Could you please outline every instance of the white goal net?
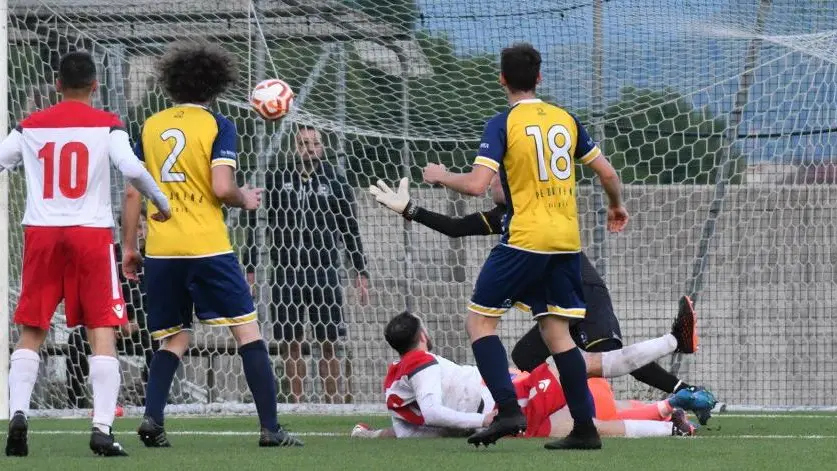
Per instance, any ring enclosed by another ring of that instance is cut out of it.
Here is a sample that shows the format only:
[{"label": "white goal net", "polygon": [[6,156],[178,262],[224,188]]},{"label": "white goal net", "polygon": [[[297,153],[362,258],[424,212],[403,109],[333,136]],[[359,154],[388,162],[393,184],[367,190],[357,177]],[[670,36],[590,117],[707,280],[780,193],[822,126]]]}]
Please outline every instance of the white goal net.
[{"label": "white goal net", "polygon": [[[90,51],[97,61],[100,86],[94,104],[121,115],[135,140],[145,117],[169,105],[154,78],[154,61],[171,41],[197,37],[215,42],[237,55],[240,81],[212,107],[235,122],[240,138],[240,180],[269,186],[274,195],[298,190],[272,184],[276,172],[300,165],[299,135],[316,128],[324,146],[323,162],[334,169],[331,186],[299,190],[296,204],[278,196],[250,218],[236,211],[226,212],[231,237],[246,270],[253,273],[260,322],[274,360],[282,404],[345,404],[381,408],[383,376],[394,354],[383,339],[383,328],[390,317],[408,308],[424,317],[439,354],[461,363],[473,361],[464,326],[465,306],[479,269],[495,238],[451,239],[399,217],[373,202],[365,188],[379,178],[391,183],[409,175],[414,201],[426,208],[454,216],[491,208],[488,198],[465,198],[419,183],[426,162],[441,162],[458,172],[470,168],[485,120],[507,105],[497,79],[499,49],[518,41],[531,41],[544,55],[542,95],[578,114],[623,177],[626,205],[633,217],[626,232],[615,237],[604,230],[601,192],[587,174],[580,179],[579,198],[585,250],[607,281],[626,344],[667,332],[681,294],[693,294],[700,314],[703,346],[697,356],[662,361],[691,383],[706,385],[728,404],[766,408],[831,406],[830,390],[835,381],[837,251],[832,249],[837,235],[837,59],[837,3],[784,0],[580,0],[569,2],[507,2],[499,0],[8,0],[8,124],[57,101],[53,85],[59,56],[76,48]],[[172,411],[248,411],[251,401],[234,343],[225,329],[200,325],[171,392]],[[47,343],[32,407],[46,414],[67,414],[89,408],[85,340],[81,332],[67,329],[60,307]],[[146,332],[143,287],[124,285],[136,332],[125,332],[119,346],[123,375],[122,405],[142,406],[147,364],[155,346]],[[21,168],[8,175],[8,247],[0,247],[8,261],[9,311],[13,312],[19,292],[25,186]],[[295,111],[279,123],[265,123],[248,108],[247,92],[264,78],[282,78],[297,91]],[[507,349],[532,325],[526,314],[510,312],[501,326]],[[628,398],[658,394],[630,378],[615,381],[616,395]],[[368,274],[368,300],[356,282]],[[113,185],[114,202],[121,198],[121,181]],[[10,327],[10,347],[18,332]]]}]

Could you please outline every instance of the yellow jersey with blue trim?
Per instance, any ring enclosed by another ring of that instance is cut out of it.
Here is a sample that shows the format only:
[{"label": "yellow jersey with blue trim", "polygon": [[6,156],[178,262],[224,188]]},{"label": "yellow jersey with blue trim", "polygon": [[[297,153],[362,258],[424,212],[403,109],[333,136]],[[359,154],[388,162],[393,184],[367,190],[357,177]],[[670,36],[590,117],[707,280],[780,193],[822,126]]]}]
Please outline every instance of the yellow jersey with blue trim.
[{"label": "yellow jersey with blue trim", "polygon": [[474,165],[482,165],[499,172],[506,196],[508,209],[505,218],[501,243],[518,249],[540,253],[572,253],[581,251],[581,244],[576,197],[576,162],[587,165],[600,156],[601,152],[577,118],[562,108],[536,99],[525,99],[517,102],[508,110],[498,114],[487,122]]},{"label": "yellow jersey with blue trim", "polygon": [[[157,113],[148,118],[143,125],[140,141],[136,145],[136,152],[171,203],[172,219],[162,223],[149,219],[145,254],[150,257],[169,258],[204,257],[233,252],[222,210],[222,204],[212,190],[212,168],[221,165],[237,167],[237,138],[235,126],[230,120],[199,105],[178,105]],[[149,215],[154,211],[149,201]]]}]

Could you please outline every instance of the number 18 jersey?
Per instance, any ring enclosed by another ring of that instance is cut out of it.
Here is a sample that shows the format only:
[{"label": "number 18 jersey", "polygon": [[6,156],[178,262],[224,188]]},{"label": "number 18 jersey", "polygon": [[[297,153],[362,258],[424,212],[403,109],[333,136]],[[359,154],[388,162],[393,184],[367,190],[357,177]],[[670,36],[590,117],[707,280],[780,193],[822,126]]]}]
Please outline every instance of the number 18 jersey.
[{"label": "number 18 jersey", "polygon": [[576,199],[576,184],[575,163],[588,164],[600,156],[601,152],[578,120],[564,109],[537,99],[520,100],[507,111],[501,113],[487,122],[475,165],[482,165],[500,173],[507,201],[508,211],[506,215],[502,243],[515,248],[538,253],[572,253],[581,251],[581,244]]},{"label": "number 18 jersey", "polygon": [[220,203],[212,189],[212,166],[227,165],[235,168],[237,164],[236,153],[237,138],[234,124],[228,119],[201,106],[188,104],[175,106],[152,115],[144,122],[141,139],[137,144],[136,152],[169,200],[173,217],[163,224],[149,219],[146,255],[150,257],[169,258],[188,258],[205,257],[233,252]]}]

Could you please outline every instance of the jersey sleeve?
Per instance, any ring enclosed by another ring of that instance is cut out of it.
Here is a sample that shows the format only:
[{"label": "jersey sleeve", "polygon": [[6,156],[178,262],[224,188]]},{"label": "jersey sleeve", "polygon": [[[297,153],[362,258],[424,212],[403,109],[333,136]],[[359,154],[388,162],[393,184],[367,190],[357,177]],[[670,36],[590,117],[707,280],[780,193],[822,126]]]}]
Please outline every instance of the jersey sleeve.
[{"label": "jersey sleeve", "polygon": [[6,170],[10,170],[18,166],[22,159],[22,135],[20,129],[16,128],[11,131],[0,143],[0,171]]},{"label": "jersey sleeve", "polygon": [[485,126],[482,139],[473,165],[480,165],[485,166],[496,172],[499,171],[499,168],[506,151],[507,133],[506,125],[507,113],[501,113],[488,121]]},{"label": "jersey sleeve", "polygon": [[589,164],[601,155],[601,151],[587,131],[580,122],[577,117],[573,116],[577,130],[577,141],[575,149],[574,159],[579,162],[585,165]]},{"label": "jersey sleeve", "polygon": [[234,123],[225,117],[216,114],[215,116],[218,127],[218,132],[212,147],[211,162],[212,167],[223,165],[230,166],[236,169],[237,165],[237,135]]},{"label": "jersey sleeve", "polygon": [[410,380],[416,395],[416,401],[424,419],[425,425],[458,429],[474,429],[482,426],[483,420],[483,414],[476,412],[463,412],[452,409],[443,404],[442,379],[442,367],[437,364],[432,364],[413,374]]}]

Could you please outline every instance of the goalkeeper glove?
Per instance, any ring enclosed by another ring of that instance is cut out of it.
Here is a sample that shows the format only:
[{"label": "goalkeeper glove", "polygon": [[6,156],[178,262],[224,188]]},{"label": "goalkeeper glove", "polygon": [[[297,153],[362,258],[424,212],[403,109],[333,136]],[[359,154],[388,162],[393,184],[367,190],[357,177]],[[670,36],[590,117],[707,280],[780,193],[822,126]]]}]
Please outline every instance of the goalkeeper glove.
[{"label": "goalkeeper glove", "polygon": [[386,183],[381,180],[377,180],[377,185],[370,186],[369,191],[375,198],[377,202],[410,220],[415,213],[418,207],[410,201],[409,188],[409,179],[405,177],[400,180],[397,191],[393,191]]}]

